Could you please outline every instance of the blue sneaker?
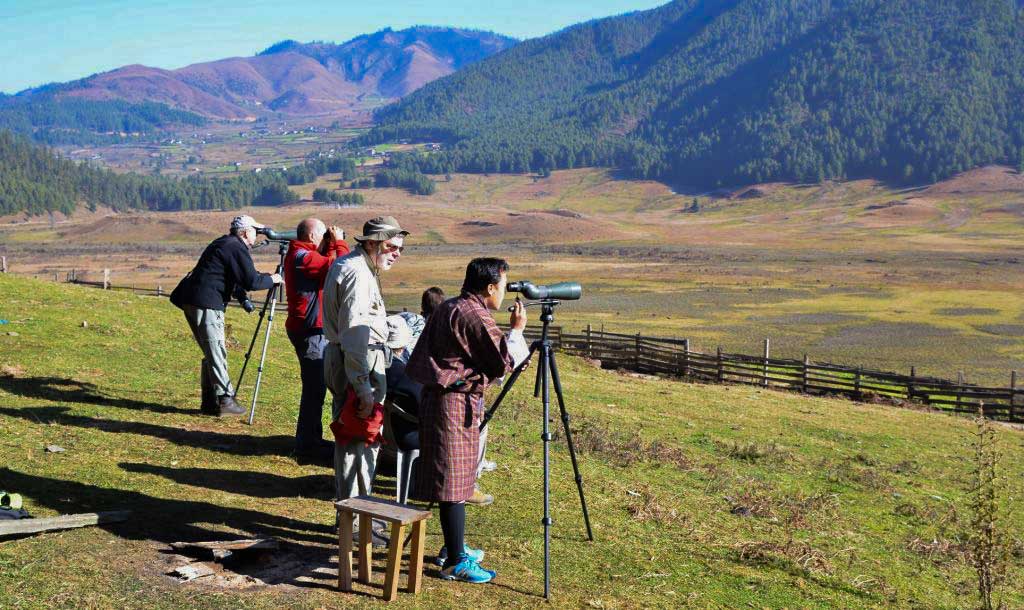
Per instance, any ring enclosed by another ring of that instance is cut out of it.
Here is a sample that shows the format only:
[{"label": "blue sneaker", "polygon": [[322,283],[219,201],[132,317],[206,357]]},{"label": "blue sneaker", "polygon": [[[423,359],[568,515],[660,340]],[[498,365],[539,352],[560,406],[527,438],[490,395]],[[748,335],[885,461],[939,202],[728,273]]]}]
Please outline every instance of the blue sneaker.
[{"label": "blue sneaker", "polygon": [[[484,559],[485,553],[482,549],[474,549],[468,546],[464,546],[464,551],[469,558],[479,563]],[[434,561],[437,566],[443,567],[448,557],[448,552],[446,546],[442,546]]]},{"label": "blue sneaker", "polygon": [[460,557],[460,561],[452,566],[445,568],[441,571],[441,577],[446,580],[455,580],[475,584],[483,584],[491,581],[496,575],[495,571],[484,569],[464,552]]}]

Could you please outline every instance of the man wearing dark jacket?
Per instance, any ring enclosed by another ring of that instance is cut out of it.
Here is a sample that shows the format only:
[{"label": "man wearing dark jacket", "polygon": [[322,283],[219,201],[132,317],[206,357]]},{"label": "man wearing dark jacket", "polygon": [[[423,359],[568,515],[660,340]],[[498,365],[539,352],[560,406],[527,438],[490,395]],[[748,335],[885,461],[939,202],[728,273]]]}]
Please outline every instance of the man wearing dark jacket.
[{"label": "man wearing dark jacket", "polygon": [[284,273],[288,307],[286,326],[287,333],[299,359],[302,388],[296,430],[296,456],[299,461],[310,460],[332,463],[335,443],[323,440],[322,411],[327,389],[324,378],[324,350],[326,343],[323,333],[322,311],[323,283],[331,265],[335,259],[350,252],[344,240],[344,232],[337,226],[327,227],[320,219],[308,218],[301,221],[296,229],[297,239],[291,242],[284,263]]},{"label": "man wearing dark jacket", "polygon": [[202,399],[201,412],[213,415],[238,415],[246,412],[234,399],[234,391],[228,375],[227,354],[224,339],[224,317],[226,305],[232,296],[248,291],[266,290],[281,282],[281,275],[260,273],[255,269],[250,250],[257,236],[256,228],[264,228],[249,216],[243,215],[232,219],[229,233],[215,240],[206,248],[193,270],[180,282],[171,295],[171,302],[183,310],[186,319],[203,354],[201,374]]}]

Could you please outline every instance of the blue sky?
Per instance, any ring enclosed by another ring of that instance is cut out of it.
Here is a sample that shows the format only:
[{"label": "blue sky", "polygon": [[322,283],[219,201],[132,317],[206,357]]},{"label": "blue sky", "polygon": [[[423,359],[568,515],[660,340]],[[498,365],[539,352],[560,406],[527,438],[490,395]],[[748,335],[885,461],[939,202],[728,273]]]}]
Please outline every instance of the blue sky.
[{"label": "blue sky", "polygon": [[581,21],[659,6],[668,0],[397,0],[313,2],[270,0],[182,0],[167,2],[144,0],[0,0],[0,91],[9,93],[50,82],[61,82],[135,63],[164,68],[173,68],[226,57],[251,55],[282,39],[343,41],[390,26],[397,30],[417,24],[454,26],[483,29],[521,38],[541,36]]}]

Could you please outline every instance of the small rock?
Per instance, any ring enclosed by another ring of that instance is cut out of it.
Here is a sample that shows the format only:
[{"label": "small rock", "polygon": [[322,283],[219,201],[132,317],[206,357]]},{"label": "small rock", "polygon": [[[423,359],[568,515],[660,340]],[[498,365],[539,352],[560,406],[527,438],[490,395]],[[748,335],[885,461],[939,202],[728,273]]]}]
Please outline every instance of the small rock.
[{"label": "small rock", "polygon": [[212,568],[202,563],[191,564],[180,566],[171,571],[171,574],[175,575],[184,582],[207,576],[213,575],[215,572]]},{"label": "small rock", "polygon": [[88,322],[86,321],[82,321],[81,323],[81,327],[83,328],[87,328],[88,326]]},{"label": "small rock", "polygon": [[6,334],[13,337],[19,336],[19,332],[9,331]]},{"label": "small rock", "polygon": [[62,453],[66,451],[65,449],[57,445],[48,445],[45,449],[46,452],[51,453]]}]

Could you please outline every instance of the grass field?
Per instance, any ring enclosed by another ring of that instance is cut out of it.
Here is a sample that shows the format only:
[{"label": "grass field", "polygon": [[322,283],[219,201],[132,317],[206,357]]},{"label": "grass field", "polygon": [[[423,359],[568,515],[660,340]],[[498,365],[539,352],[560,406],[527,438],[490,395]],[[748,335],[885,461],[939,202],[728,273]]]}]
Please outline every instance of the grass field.
[{"label": "grass field", "polygon": [[[576,358],[559,357],[597,541],[586,543],[567,454],[559,437],[554,454],[553,598],[557,607],[776,608],[963,608],[972,606],[973,576],[963,555],[971,518],[965,490],[970,481],[973,423],[962,418],[749,388],[692,384],[602,371]],[[0,597],[8,608],[86,607],[193,608],[361,607],[375,605],[379,586],[348,596],[336,593],[329,470],[296,465],[289,456],[296,412],[297,366],[283,333],[275,331],[255,426],[198,416],[198,352],[177,310],[161,299],[55,284],[0,275],[0,317],[11,322],[0,331],[0,439],[7,460],[0,470],[0,488],[22,493],[35,516],[127,508],[136,511],[128,523],[0,542]],[[468,542],[485,549],[500,578],[491,586],[458,585],[437,580],[431,567],[420,598],[399,597],[402,607],[532,607],[542,604],[539,407],[523,387],[517,388],[493,424],[491,453],[500,468],[481,481],[498,498],[493,506],[469,510]],[[237,535],[273,535],[284,541],[270,565],[240,564],[208,578],[181,585],[163,574],[176,565],[169,542],[226,538]],[[1024,464],[1024,437],[1019,429],[997,429],[1002,471],[1012,487],[999,492],[1014,553],[1003,594],[1009,608],[1024,605],[1024,524],[1019,501]],[[228,315],[232,374],[236,373],[256,319],[233,309]],[[428,532],[428,553],[440,546],[440,532],[432,519]],[[58,455],[42,451],[52,443],[67,449]]]}]

